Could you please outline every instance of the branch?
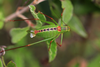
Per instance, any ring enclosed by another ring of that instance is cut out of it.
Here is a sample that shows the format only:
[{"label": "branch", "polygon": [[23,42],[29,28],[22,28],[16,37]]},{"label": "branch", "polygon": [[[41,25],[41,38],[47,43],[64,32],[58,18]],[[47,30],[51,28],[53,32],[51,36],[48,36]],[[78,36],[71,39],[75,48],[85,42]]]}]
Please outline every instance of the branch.
[{"label": "branch", "polygon": [[[18,13],[15,12],[15,13],[14,13],[5,18],[5,20],[4,20],[6,22],[14,18],[19,16],[18,15],[22,14],[28,10],[29,10],[29,6],[25,7],[22,10],[18,11]],[[31,4],[28,5],[36,5],[46,0],[34,0]],[[18,14],[19,13],[19,14]]]},{"label": "branch", "polygon": [[[29,26],[33,28],[34,28],[35,25],[29,20],[24,20],[28,25]],[[19,17],[23,19],[28,19],[28,18],[21,14],[20,15],[17,11],[18,15],[18,17]]]}]

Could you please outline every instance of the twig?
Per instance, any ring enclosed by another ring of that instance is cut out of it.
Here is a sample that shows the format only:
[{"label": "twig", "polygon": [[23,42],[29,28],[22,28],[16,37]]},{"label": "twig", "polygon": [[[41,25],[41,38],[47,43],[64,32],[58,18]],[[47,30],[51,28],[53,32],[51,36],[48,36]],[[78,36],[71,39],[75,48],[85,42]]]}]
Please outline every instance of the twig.
[{"label": "twig", "polygon": [[[6,17],[4,21],[6,22],[18,16],[18,13],[21,14],[27,11],[28,9],[29,11],[29,6],[25,7],[17,13],[16,12],[12,14],[7,17]],[[30,4],[28,5],[36,5],[46,0],[35,0]]]},{"label": "twig", "polygon": [[[29,20],[24,20],[28,25],[29,26],[33,28],[35,25]],[[29,19],[23,15],[18,13],[19,12],[15,12],[19,14],[17,14],[18,16],[19,17],[23,19]]]}]

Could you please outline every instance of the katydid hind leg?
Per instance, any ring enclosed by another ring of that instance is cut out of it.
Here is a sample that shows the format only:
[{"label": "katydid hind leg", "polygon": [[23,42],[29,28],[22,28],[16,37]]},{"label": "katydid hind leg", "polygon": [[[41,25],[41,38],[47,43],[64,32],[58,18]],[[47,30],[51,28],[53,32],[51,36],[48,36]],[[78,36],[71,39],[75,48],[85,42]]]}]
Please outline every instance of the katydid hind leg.
[{"label": "katydid hind leg", "polygon": [[[55,37],[51,37],[51,38],[44,39],[37,42],[32,43],[27,45],[17,47],[5,50],[6,51],[14,50],[17,49],[30,46],[43,42],[53,39]],[[4,52],[5,51],[0,51],[0,53]]]},{"label": "katydid hind leg", "polygon": [[60,46],[62,46],[63,37],[63,33],[61,33],[61,41]]},{"label": "katydid hind leg", "polygon": [[51,46],[52,40],[50,42],[48,52],[50,50]]},{"label": "katydid hind leg", "polygon": [[60,45],[57,41],[56,44],[61,47],[62,45],[63,37],[63,33],[61,33],[61,38]]},{"label": "katydid hind leg", "polygon": [[43,42],[53,39],[55,37],[51,37],[51,38],[44,39],[34,43],[33,43],[29,45],[33,45]]}]

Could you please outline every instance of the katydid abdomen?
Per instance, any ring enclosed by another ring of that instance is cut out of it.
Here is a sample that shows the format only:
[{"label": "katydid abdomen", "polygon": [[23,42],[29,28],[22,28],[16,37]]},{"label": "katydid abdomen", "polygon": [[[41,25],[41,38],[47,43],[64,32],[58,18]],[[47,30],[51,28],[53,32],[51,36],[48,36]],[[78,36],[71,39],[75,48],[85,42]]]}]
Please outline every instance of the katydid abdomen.
[{"label": "katydid abdomen", "polygon": [[[35,30],[34,29],[33,35],[39,36],[45,38],[49,38],[54,37],[58,34],[63,33],[67,31],[69,31],[69,27],[67,26],[62,26],[62,27],[55,25],[45,25],[47,26],[43,26],[42,28]],[[32,37],[33,37],[33,36],[32,35]]]},{"label": "katydid abdomen", "polygon": [[51,30],[42,32],[36,34],[36,36],[42,36],[40,37],[46,38],[55,37],[59,32],[56,30],[49,31]]},{"label": "katydid abdomen", "polygon": [[34,29],[34,33],[37,37],[38,36],[45,38],[55,37],[56,35],[60,33],[59,31],[58,33],[57,27],[59,26],[53,25],[45,25],[47,26],[43,26],[42,28],[35,30]]}]

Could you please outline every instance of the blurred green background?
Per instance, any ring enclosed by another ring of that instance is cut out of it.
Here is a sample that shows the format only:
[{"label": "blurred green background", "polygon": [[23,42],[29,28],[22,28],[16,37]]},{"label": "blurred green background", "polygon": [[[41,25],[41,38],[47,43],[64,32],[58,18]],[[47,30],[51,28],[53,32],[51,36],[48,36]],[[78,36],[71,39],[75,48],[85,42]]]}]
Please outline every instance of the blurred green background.
[{"label": "blurred green background", "polygon": [[[86,37],[78,34],[77,31],[75,31],[71,30],[70,32],[66,33],[64,33],[64,37],[62,47],[59,47],[58,45],[58,49],[56,58],[50,63],[48,63],[48,52],[47,45],[45,42],[41,43],[38,44],[30,47],[27,47],[19,49],[8,51],[6,53],[4,57],[5,59],[6,64],[11,60],[15,62],[17,67],[100,67],[100,25],[100,0],[71,0],[74,9],[73,11],[73,15],[77,17],[81,22],[85,30],[87,35],[89,35]],[[19,42],[17,44],[13,44],[11,41],[12,38],[11,37],[9,33],[12,28],[22,28],[27,26],[27,24],[23,21],[18,21],[14,22],[0,22],[0,46],[4,45],[8,46],[12,46],[16,45],[20,46],[39,41],[44,38],[38,37],[38,36],[32,39],[31,39],[29,34],[25,37]],[[61,4],[60,0],[47,0],[37,5],[36,6],[38,12],[38,10],[49,16],[53,17],[57,22],[58,20],[61,16],[62,11]],[[19,6],[23,6],[24,4],[27,0],[0,0],[0,19],[4,20],[5,18],[15,12],[16,10]],[[28,18],[32,18],[34,16],[32,16],[30,11],[28,11],[23,14],[24,15]],[[55,40],[58,42],[60,42],[60,37],[59,37]],[[24,6],[26,6],[32,2],[32,0],[31,0]],[[77,27],[81,27],[79,26],[78,26],[77,22],[74,21],[76,24]],[[51,19],[47,18],[48,21],[51,21]],[[13,19],[21,19],[17,17]],[[76,25],[75,24],[71,24],[74,25]],[[54,13],[52,12],[55,11]]]}]

